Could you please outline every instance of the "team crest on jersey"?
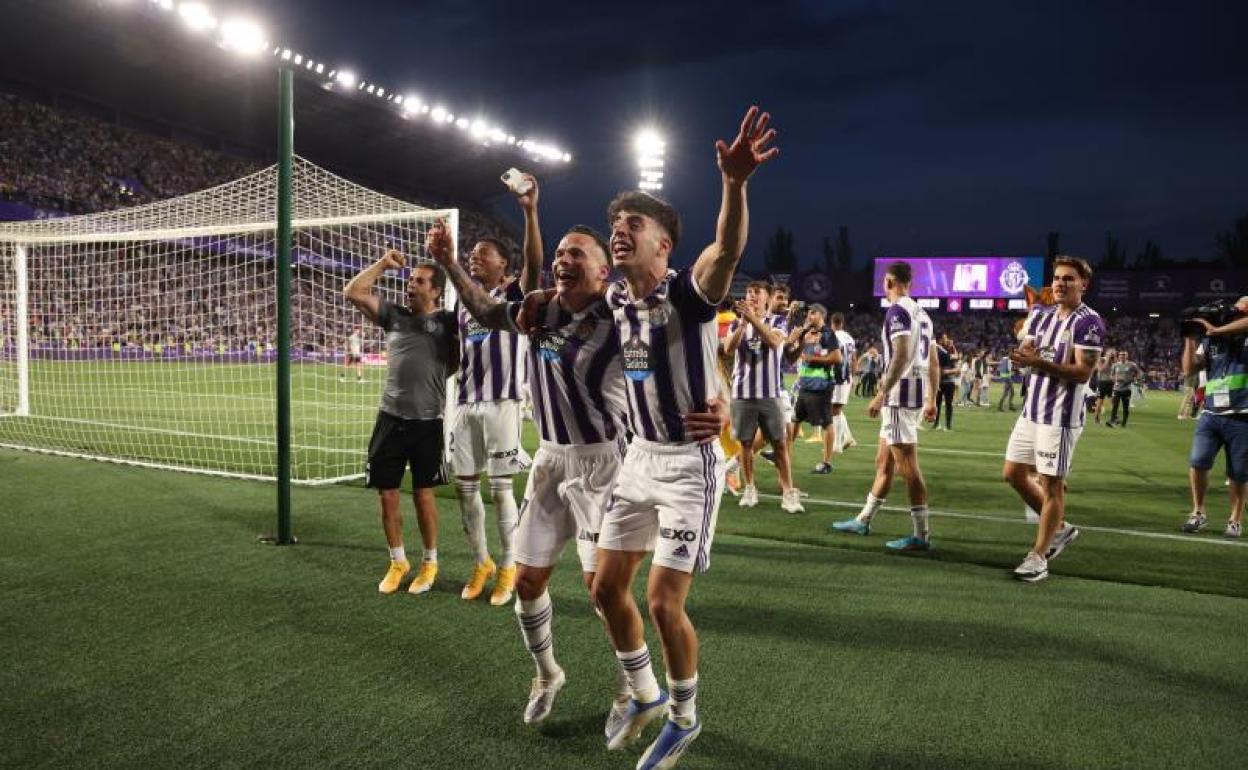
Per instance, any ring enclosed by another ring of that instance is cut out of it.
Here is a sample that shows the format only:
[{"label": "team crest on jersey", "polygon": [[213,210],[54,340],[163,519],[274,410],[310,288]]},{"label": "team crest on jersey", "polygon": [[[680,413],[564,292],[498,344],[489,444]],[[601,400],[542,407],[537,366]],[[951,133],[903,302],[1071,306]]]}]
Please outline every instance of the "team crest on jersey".
[{"label": "team crest on jersey", "polygon": [[1015,295],[1022,293],[1027,284],[1029,276],[1022,264],[1016,261],[1011,261],[1005,268],[999,277],[999,282],[1002,289],[1008,294]]},{"label": "team crest on jersey", "polygon": [[643,381],[647,379],[653,374],[654,366],[651,348],[635,334],[621,346],[622,360],[623,369],[626,377],[634,381]]},{"label": "team crest on jersey", "polygon": [[650,308],[648,314],[648,318],[649,324],[653,327],[657,327],[666,325],[669,319],[669,311],[664,305],[657,305]]},{"label": "team crest on jersey", "polygon": [[547,332],[541,335],[538,341],[538,354],[544,360],[550,362],[556,362],[560,360],[565,349],[568,341],[566,337],[560,334]]},{"label": "team crest on jersey", "polygon": [[576,337],[582,340],[588,340],[594,333],[597,323],[595,319],[591,317],[586,317],[581,320],[576,327],[574,333]]},{"label": "team crest on jersey", "polygon": [[756,336],[749,339],[746,344],[748,351],[751,356],[756,357],[761,354],[762,350],[763,341],[761,337]]},{"label": "team crest on jersey", "polygon": [[1066,329],[1060,336],[1061,342],[1066,343],[1070,343],[1072,340],[1072,332],[1070,329]]}]

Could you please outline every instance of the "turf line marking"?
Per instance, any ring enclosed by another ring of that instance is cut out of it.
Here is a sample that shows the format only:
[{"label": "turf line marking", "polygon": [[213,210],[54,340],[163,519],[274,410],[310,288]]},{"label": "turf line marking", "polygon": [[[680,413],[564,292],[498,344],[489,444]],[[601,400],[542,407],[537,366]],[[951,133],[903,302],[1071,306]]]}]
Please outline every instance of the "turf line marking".
[{"label": "turf line marking", "polygon": [[[1078,528],[1083,531],[1177,541],[1189,543],[1204,543],[1214,545],[1237,547],[1248,547],[1248,542],[1228,539],[1213,539],[1188,535],[1150,532],[1145,531],[1077,524]],[[929,509],[930,515],[971,520],[1016,524],[1034,525],[1021,517],[1008,517],[952,511]],[[824,505],[862,509],[862,503],[831,500],[808,497],[802,501]],[[893,506],[882,506],[882,510],[910,513],[909,507]],[[780,500],[782,496],[761,492],[758,497]]]},{"label": "turf line marking", "polygon": [[[46,420],[113,428],[133,432],[143,432],[192,438],[197,438],[239,443],[246,443],[274,447],[275,441],[271,440],[215,435],[169,429],[128,425],[74,418],[46,416],[30,416],[31,420]],[[360,449],[339,449],[308,445],[292,444],[293,448],[339,454],[362,454]]]}]

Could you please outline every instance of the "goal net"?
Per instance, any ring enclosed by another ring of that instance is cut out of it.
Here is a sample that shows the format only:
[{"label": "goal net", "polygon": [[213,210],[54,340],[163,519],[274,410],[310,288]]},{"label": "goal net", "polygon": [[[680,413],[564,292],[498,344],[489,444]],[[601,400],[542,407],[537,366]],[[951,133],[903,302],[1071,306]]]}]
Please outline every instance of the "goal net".
[{"label": "goal net", "polygon": [[[187,471],[261,479],[276,478],[276,222],[278,170],[276,165],[234,182],[155,204],[98,214],[0,224],[0,446]],[[457,210],[430,210],[353,184],[297,157],[293,165],[291,325],[292,481],[325,484],[360,476],[384,377],[384,337],[342,295],[347,280],[390,248],[400,249],[413,265],[429,228],[440,218],[457,232]],[[377,289],[390,300],[403,303],[406,271],[379,280]]]}]

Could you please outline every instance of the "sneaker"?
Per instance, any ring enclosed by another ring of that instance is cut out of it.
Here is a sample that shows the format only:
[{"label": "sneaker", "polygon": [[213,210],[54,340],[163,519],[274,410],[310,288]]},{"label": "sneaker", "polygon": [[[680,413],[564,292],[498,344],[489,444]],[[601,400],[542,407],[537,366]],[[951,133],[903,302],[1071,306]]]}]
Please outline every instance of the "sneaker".
[{"label": "sneaker", "polygon": [[496,573],[497,569],[493,560],[487,557],[486,562],[479,562],[475,564],[469,580],[461,592],[461,598],[470,601],[475,600],[480,596],[484,589],[486,581]]},{"label": "sneaker", "polygon": [[1192,533],[1196,533],[1201,531],[1207,524],[1207,518],[1205,514],[1201,512],[1192,512],[1185,523],[1181,527],[1181,532]]},{"label": "sneaker", "polygon": [[892,551],[903,552],[912,552],[927,551],[931,549],[930,540],[913,535],[885,542],[885,547]]},{"label": "sneaker", "polygon": [[618,730],[628,714],[629,706],[631,699],[628,695],[624,695],[615,699],[608,713],[604,730],[605,735],[608,739]]},{"label": "sneaker", "polygon": [[555,698],[559,691],[566,683],[566,677],[563,669],[559,669],[549,680],[544,680],[539,677],[533,679],[528,701],[523,716],[523,720],[527,725],[541,722],[550,714]]},{"label": "sneaker", "polygon": [[410,570],[410,564],[406,560],[402,562],[391,560],[387,571],[385,575],[378,585],[379,592],[385,594],[391,594],[397,591],[402,580]]},{"label": "sneaker", "polygon": [[1063,527],[1055,533],[1052,539],[1045,555],[1046,561],[1051,560],[1060,555],[1065,548],[1076,540],[1080,534],[1080,530],[1076,527],[1067,523],[1063,523]]},{"label": "sneaker", "polygon": [[725,475],[725,484],[728,491],[733,497],[738,497],[741,493],[742,483],[739,476],[735,470],[728,470]]},{"label": "sneaker", "polygon": [[499,568],[498,575],[490,599],[490,605],[495,606],[503,606],[511,602],[514,593],[517,571],[517,566]]},{"label": "sneaker", "polygon": [[423,561],[417,576],[410,584],[408,590],[409,594],[422,594],[429,591],[432,587],[438,573],[438,563],[433,561]]},{"label": "sneaker", "polygon": [[702,727],[700,720],[685,728],[669,717],[659,735],[642,756],[636,766],[636,770],[667,770],[674,767],[687,748],[700,734]]},{"label": "sneaker", "polygon": [[782,497],[781,508],[788,513],[801,513],[806,512],[801,502],[801,492],[796,488],[791,488],[783,493]]},{"label": "sneaker", "polygon": [[776,455],[774,451],[775,450],[767,449],[761,451],[760,454],[761,457],[768,462],[774,465],[776,461]]},{"label": "sneaker", "polygon": [[1047,560],[1034,552],[1029,552],[1022,563],[1013,571],[1015,578],[1027,582],[1038,582],[1048,577]]},{"label": "sneaker", "polygon": [[830,463],[820,462],[813,469],[811,473],[823,475],[830,474],[832,471],[832,466]]},{"label": "sneaker", "polygon": [[870,522],[862,522],[855,518],[852,518],[847,520],[836,522],[830,526],[835,531],[866,536],[870,534]]},{"label": "sneaker", "polygon": [[1241,537],[1242,531],[1242,523],[1237,521],[1228,521],[1223,533],[1223,536],[1229,538],[1237,538]]},{"label": "sneaker", "polygon": [[842,450],[850,449],[857,446],[858,442],[853,439],[848,439],[842,446]]},{"label": "sneaker", "polygon": [[739,502],[739,506],[743,508],[754,507],[758,505],[758,493],[755,485],[748,484],[744,486]]},{"label": "sneaker", "polygon": [[648,724],[663,713],[669,701],[669,697],[666,692],[660,690],[659,695],[654,701],[647,703],[640,703],[634,698],[630,698],[623,714],[615,726],[615,730],[607,735],[607,750],[618,750],[634,742],[640,735]]}]

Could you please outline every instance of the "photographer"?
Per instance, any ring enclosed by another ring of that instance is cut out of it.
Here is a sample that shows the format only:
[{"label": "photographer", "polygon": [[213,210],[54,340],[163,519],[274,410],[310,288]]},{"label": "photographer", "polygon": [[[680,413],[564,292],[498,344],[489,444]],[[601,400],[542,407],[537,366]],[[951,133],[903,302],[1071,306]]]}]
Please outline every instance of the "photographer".
[{"label": "photographer", "polygon": [[[1183,532],[1198,533],[1207,523],[1204,505],[1209,473],[1220,448],[1226,448],[1226,473],[1230,484],[1231,513],[1223,535],[1238,538],[1242,530],[1242,505],[1248,474],[1248,296],[1239,298],[1231,312],[1221,312],[1216,306],[1183,321],[1184,342],[1181,361],[1184,376],[1193,376],[1203,369],[1207,371],[1205,410],[1200,416],[1189,456],[1189,477],[1194,510],[1181,528]],[[1222,322],[1216,326],[1209,318]]]},{"label": "photographer", "polygon": [[823,430],[823,449],[822,460],[814,469],[815,474],[831,473],[833,431],[827,430],[832,421],[831,406],[833,383],[833,367],[841,363],[843,356],[837,337],[827,325],[827,309],[819,304],[811,304],[804,323],[793,328],[786,343],[786,349],[800,349],[798,396],[793,422],[790,427],[790,445],[795,439],[800,423],[806,422]]}]

